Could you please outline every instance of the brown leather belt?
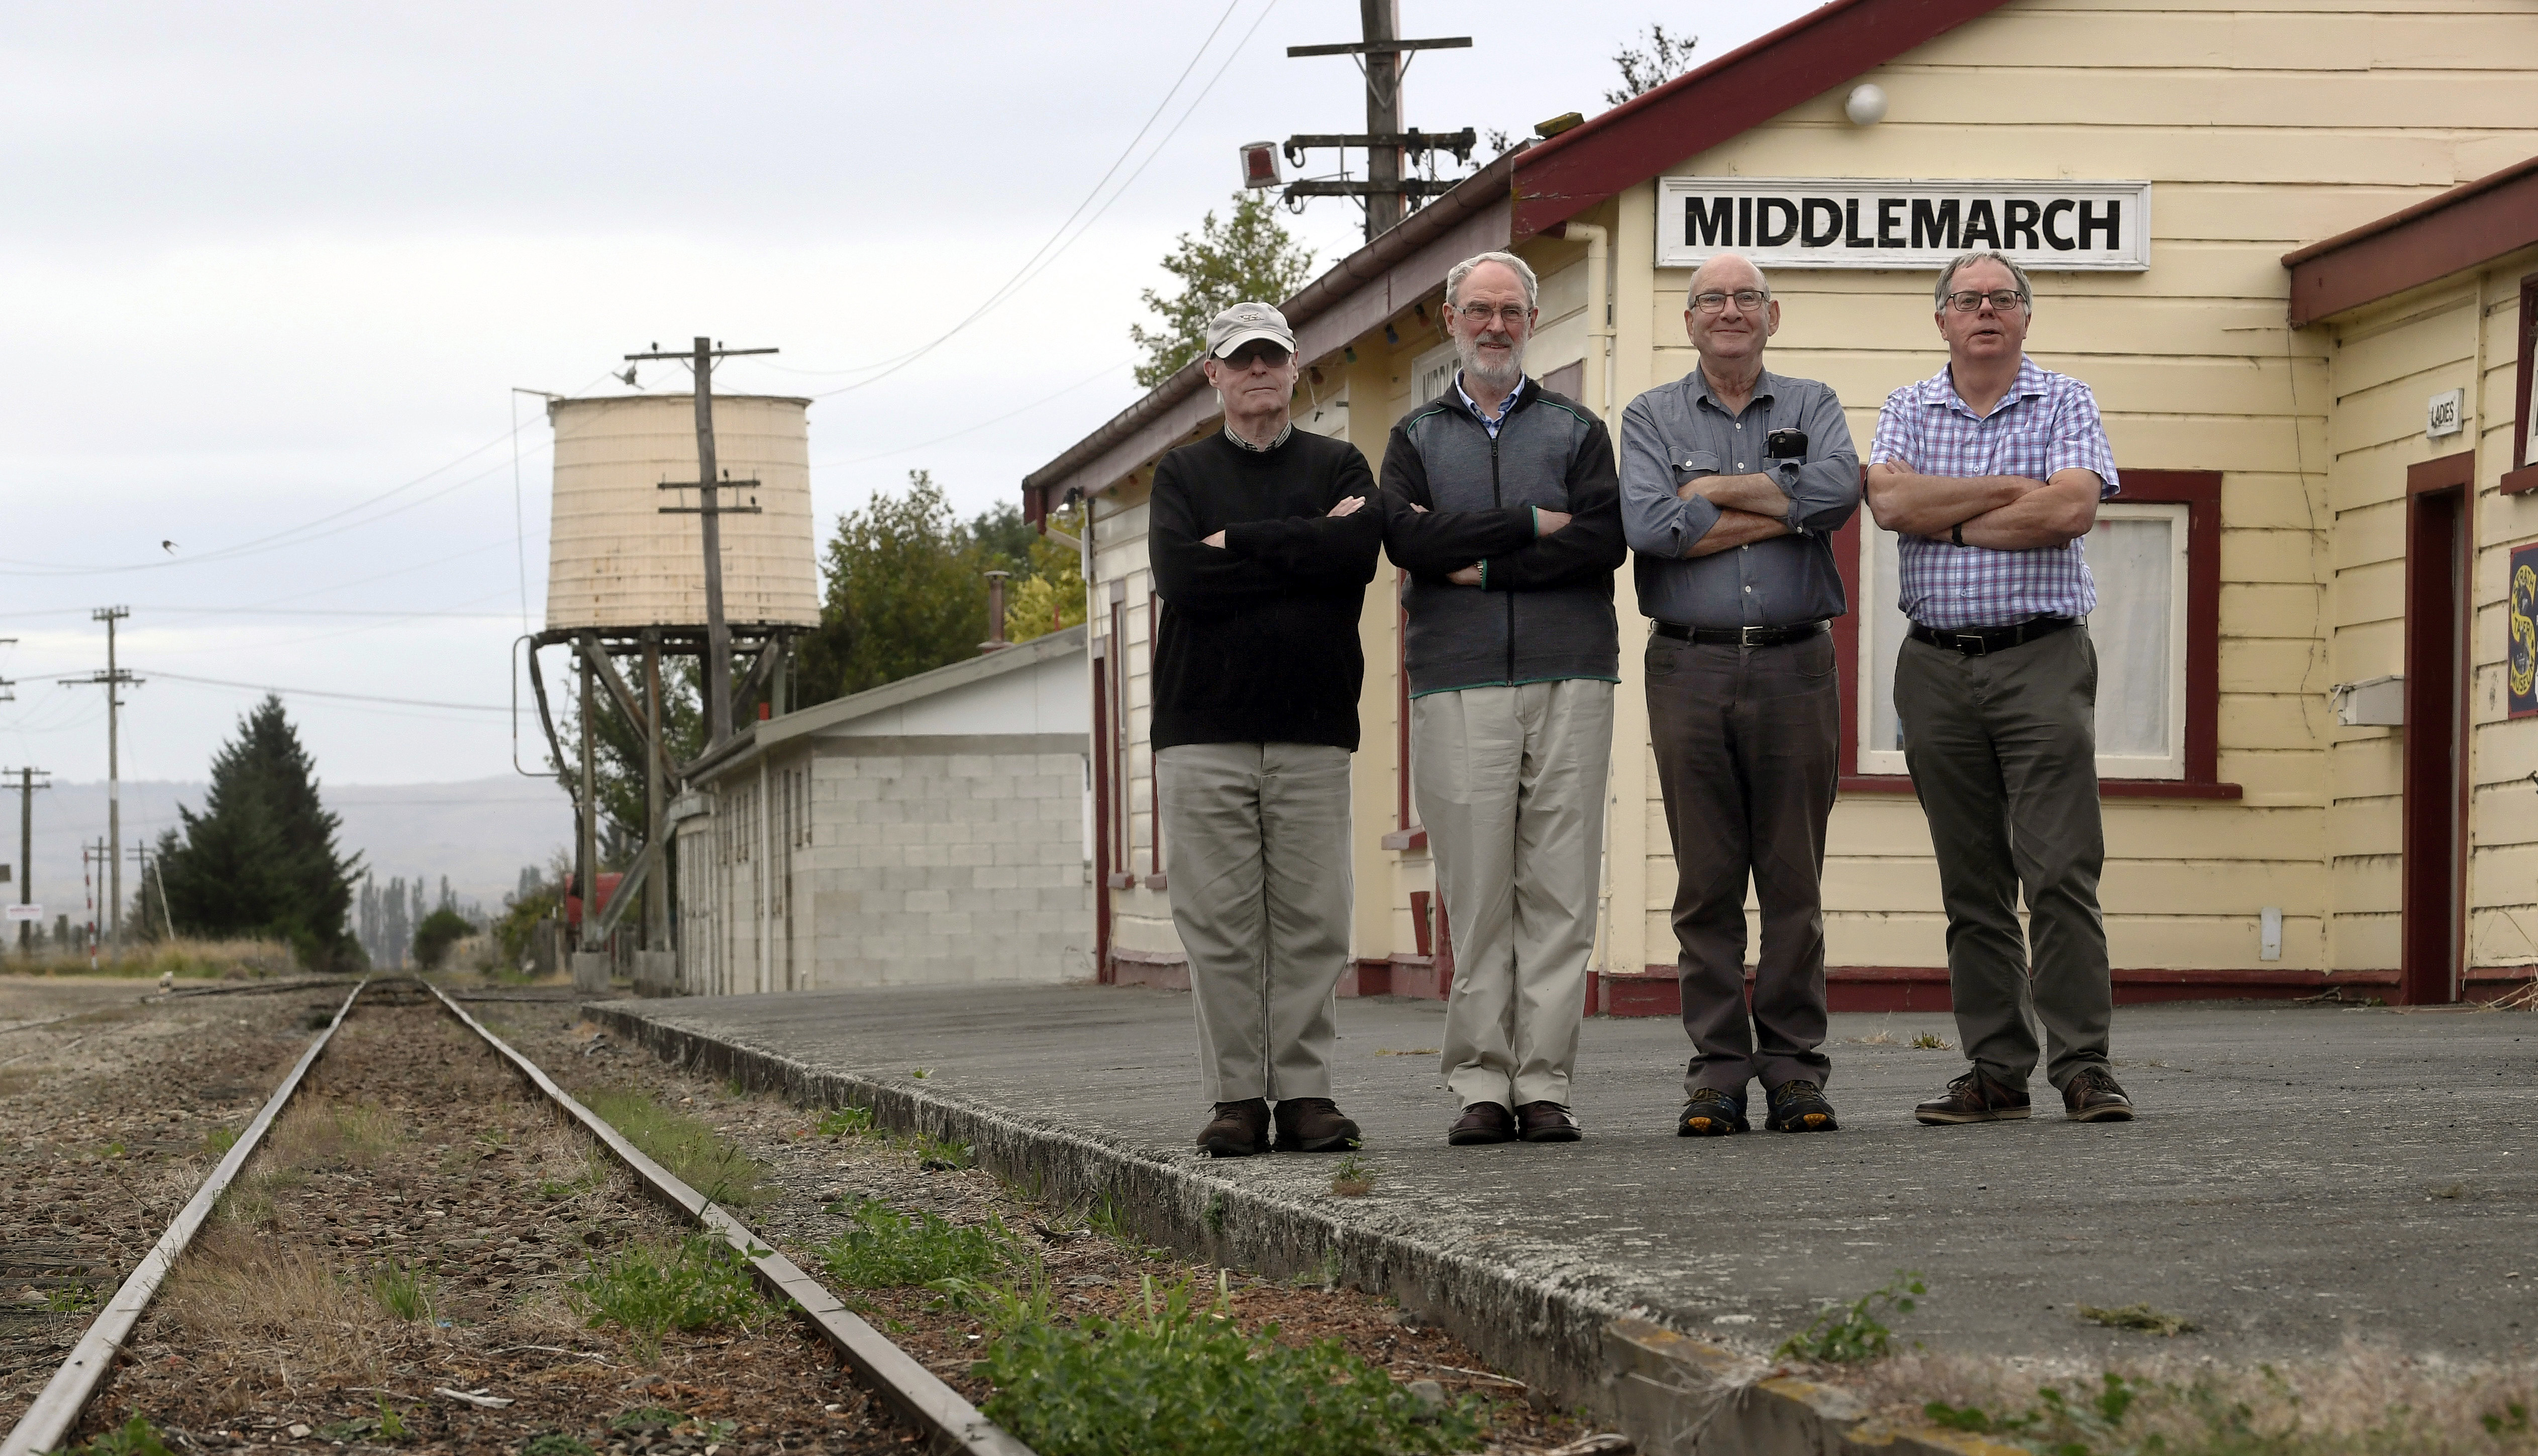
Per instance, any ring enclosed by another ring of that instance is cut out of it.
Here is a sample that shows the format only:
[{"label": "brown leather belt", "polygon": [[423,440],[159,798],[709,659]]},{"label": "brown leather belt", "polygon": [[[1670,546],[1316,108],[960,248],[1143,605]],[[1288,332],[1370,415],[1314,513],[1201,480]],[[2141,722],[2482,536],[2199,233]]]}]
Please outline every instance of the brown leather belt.
[{"label": "brown leather belt", "polygon": [[1703,644],[1755,647],[1782,645],[1811,638],[1825,630],[1827,624],[1823,621],[1782,626],[1734,629],[1700,629],[1664,622],[1653,623],[1653,629],[1657,635]]},{"label": "brown leather belt", "polygon": [[1913,624],[1909,632],[1911,639],[1958,652],[1970,657],[2007,649],[2077,626],[2077,619],[2045,616],[2011,626],[1983,629],[1940,630]]}]

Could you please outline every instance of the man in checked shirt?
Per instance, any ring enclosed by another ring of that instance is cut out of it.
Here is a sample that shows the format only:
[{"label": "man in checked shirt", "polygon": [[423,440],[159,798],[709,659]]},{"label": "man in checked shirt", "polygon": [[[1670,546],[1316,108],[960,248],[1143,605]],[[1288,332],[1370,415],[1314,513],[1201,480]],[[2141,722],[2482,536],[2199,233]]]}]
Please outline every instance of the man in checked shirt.
[{"label": "man in checked shirt", "polygon": [[[1951,353],[1948,367],[1888,397],[1872,443],[1866,496],[1877,524],[1898,534],[1900,608],[1912,623],[1893,682],[1908,768],[1932,834],[1946,912],[1953,1006],[1970,1069],[1914,1114],[1929,1125],[2026,1118],[2038,1048],[2027,1013],[2031,1002],[2047,1034],[2046,1074],[2074,1121],[2131,1120],[2133,1106],[2106,1067],[2112,994],[2098,888],[2104,853],[2093,740],[2098,662],[2084,621],[2097,599],[2081,541],[2119,483],[2092,391],[2081,381],[2040,368],[2022,352],[2034,305],[2028,274],[1999,253],[1972,252],[1943,269],[1935,290],[1937,326]],[[2023,940],[2016,907],[2023,891],[2033,930]]]},{"label": "man in checked shirt", "polygon": [[[1644,657],[1650,731],[1679,877],[1674,906],[1683,1022],[1694,1048],[1677,1135],[1706,1137],[1747,1132],[1747,1084],[1760,1078],[1772,1131],[1836,1131],[1836,1113],[1823,1092],[1830,1071],[1820,880],[1837,772],[1840,714],[1834,645],[1826,626],[1847,606],[1829,537],[1854,515],[1861,495],[1857,461],[1840,404],[1830,386],[1766,370],[1763,356],[1781,312],[1763,274],[1745,257],[1724,252],[1700,266],[1687,289],[1685,324],[1700,364],[1682,379],[1642,393],[1623,413],[1621,481],[1625,537],[1635,552],[1638,607],[1654,621]],[[1761,904],[1761,943],[1749,1012],[1744,976],[1748,879]]]}]

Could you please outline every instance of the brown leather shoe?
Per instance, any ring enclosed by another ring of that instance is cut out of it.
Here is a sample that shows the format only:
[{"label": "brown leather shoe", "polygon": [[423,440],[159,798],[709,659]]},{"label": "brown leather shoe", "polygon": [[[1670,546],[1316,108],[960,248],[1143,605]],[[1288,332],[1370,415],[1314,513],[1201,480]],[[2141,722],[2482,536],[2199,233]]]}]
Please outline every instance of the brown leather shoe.
[{"label": "brown leather shoe", "polygon": [[1276,1104],[1276,1151],[1312,1153],[1355,1150],[1363,1145],[1358,1124],[1342,1115],[1328,1097],[1284,1098]]},{"label": "brown leather shoe", "polygon": [[1198,1147],[1214,1158],[1234,1158],[1246,1157],[1269,1150],[1270,1107],[1264,1098],[1255,1097],[1232,1102],[1214,1103],[1214,1118],[1199,1134]]},{"label": "brown leather shoe", "polygon": [[2067,1119],[2075,1121],[2113,1121],[2132,1120],[2135,1114],[2128,1096],[2105,1069],[2088,1065],[2074,1075],[2062,1091]]},{"label": "brown leather shoe", "polygon": [[1563,1104],[1547,1100],[1540,1100],[1519,1105],[1515,1110],[1521,1140],[1533,1143],[1573,1142],[1582,1139],[1582,1126],[1570,1108]]},{"label": "brown leather shoe", "polygon": [[1962,1124],[1997,1120],[2025,1119],[2031,1115],[2031,1098],[2025,1091],[2013,1091],[1976,1070],[1970,1070],[1950,1083],[1945,1096],[1916,1105],[1914,1115],[1919,1122],[1930,1125]]},{"label": "brown leather shoe", "polygon": [[1513,1140],[1516,1135],[1513,1115],[1506,1106],[1493,1101],[1482,1101],[1467,1106],[1449,1131],[1447,1140],[1450,1146],[1472,1146],[1503,1143]]}]

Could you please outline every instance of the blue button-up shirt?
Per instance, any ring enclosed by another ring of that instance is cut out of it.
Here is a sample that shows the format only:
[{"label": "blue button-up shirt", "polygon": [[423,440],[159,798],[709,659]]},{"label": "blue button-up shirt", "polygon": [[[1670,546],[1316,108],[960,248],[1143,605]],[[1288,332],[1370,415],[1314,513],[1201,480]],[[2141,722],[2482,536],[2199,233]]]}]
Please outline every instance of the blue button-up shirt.
[{"label": "blue button-up shirt", "polygon": [[1458,369],[1454,381],[1455,392],[1466,409],[1481,423],[1492,438],[1496,438],[1523,384],[1522,377],[1498,403],[1495,414],[1484,409],[1464,388],[1462,372]]},{"label": "blue button-up shirt", "polygon": [[[1744,410],[1730,415],[1697,367],[1684,378],[1638,395],[1623,413],[1620,473],[1624,529],[1634,553],[1638,606],[1650,618],[1687,627],[1717,629],[1794,625],[1840,616],[1847,604],[1829,540],[1856,511],[1860,494],[1859,466],[1839,401],[1827,384],[1763,371]],[[1794,533],[1696,559],[1686,557],[1719,520],[1721,507],[1703,497],[1681,498],[1678,487],[1706,476],[1769,474],[1787,497],[1785,521]],[[1803,430],[1809,440],[1802,458],[1774,461],[1766,454],[1766,437],[1773,429]]]}]

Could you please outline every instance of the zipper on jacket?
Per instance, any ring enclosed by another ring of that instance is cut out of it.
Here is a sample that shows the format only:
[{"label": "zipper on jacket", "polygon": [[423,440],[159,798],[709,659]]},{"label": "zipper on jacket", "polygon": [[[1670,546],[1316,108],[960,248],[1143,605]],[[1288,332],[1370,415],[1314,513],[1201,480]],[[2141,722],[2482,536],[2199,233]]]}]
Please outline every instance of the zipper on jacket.
[{"label": "zipper on jacket", "polygon": [[[1505,600],[1506,637],[1506,680],[1511,686],[1514,680],[1515,656],[1513,640],[1515,629],[1515,593],[1508,591],[1503,593]],[[1499,438],[1497,433],[1490,433],[1494,508],[1503,508],[1500,472]],[[1502,430],[1506,422],[1503,419],[1501,425]]]}]

